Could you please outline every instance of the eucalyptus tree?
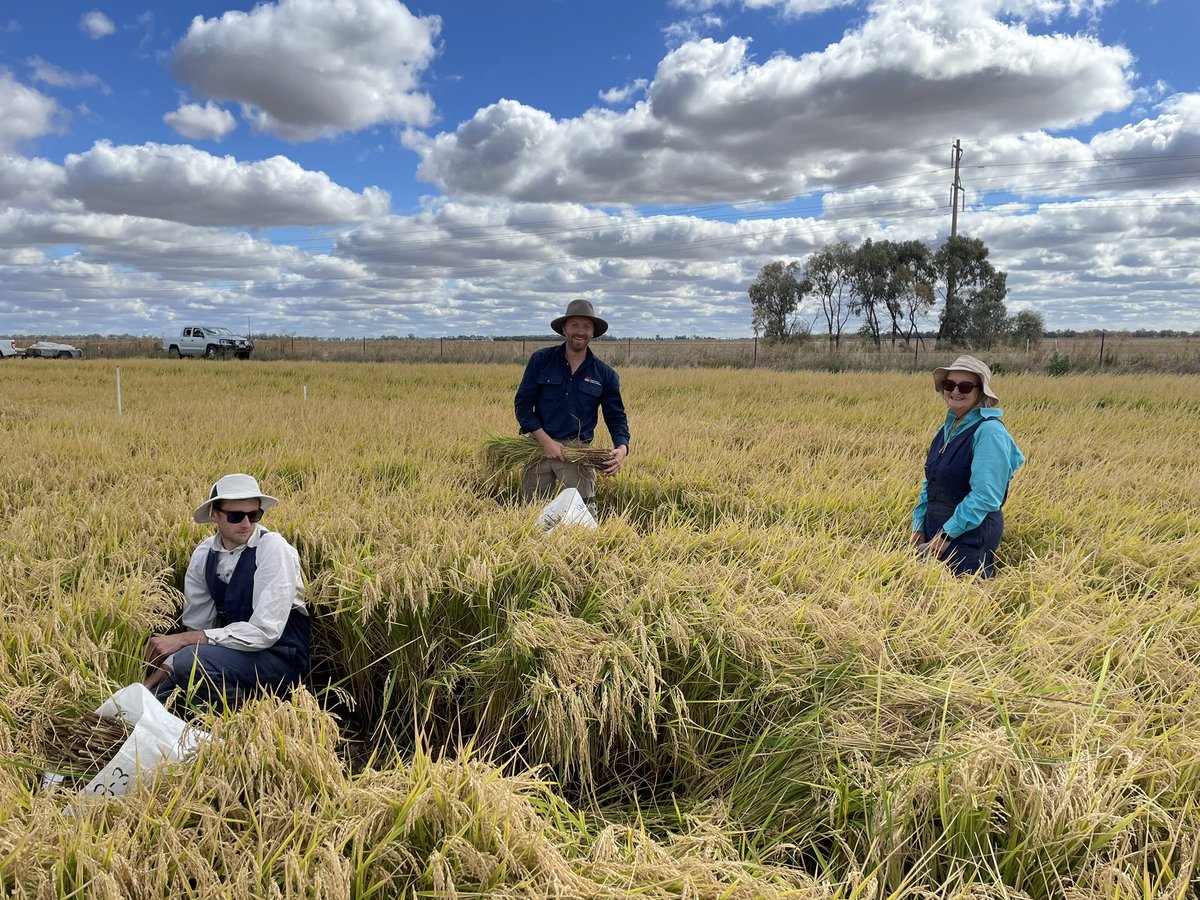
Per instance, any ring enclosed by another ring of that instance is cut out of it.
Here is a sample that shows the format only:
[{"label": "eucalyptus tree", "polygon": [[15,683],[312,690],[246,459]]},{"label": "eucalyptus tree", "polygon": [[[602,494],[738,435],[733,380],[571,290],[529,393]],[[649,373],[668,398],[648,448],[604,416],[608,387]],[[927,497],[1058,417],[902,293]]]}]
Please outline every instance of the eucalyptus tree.
[{"label": "eucalyptus tree", "polygon": [[798,325],[798,318],[805,297],[811,289],[811,284],[804,278],[798,261],[787,262],[774,261],[763,266],[755,280],[748,289],[753,315],[753,327],[756,335],[761,332],[767,340],[784,340],[799,335],[803,330]]},{"label": "eucalyptus tree", "polygon": [[853,269],[855,252],[848,242],[842,241],[827,246],[808,257],[804,269],[804,277],[810,284],[819,304],[825,322],[830,347],[840,347],[841,332],[851,316],[851,295],[850,280]]},{"label": "eucalyptus tree", "polygon": [[894,243],[885,240],[876,242],[869,238],[854,252],[850,277],[851,297],[850,307],[851,313],[862,318],[860,333],[870,339],[877,349],[882,345],[881,317],[889,314],[891,300],[890,293],[894,288],[892,274],[895,262]]},{"label": "eucalyptus tree", "polygon": [[988,260],[988,249],[981,239],[956,236],[947,240],[933,256],[933,267],[940,285],[944,285],[945,304],[941,313],[938,340],[954,346],[983,346],[980,341],[993,341],[1005,332],[1004,298],[1007,294],[1006,273],[998,271]]},{"label": "eucalyptus tree", "polygon": [[889,309],[893,316],[893,345],[897,334],[903,336],[906,346],[915,338],[919,340],[920,323],[927,315],[935,300],[933,285],[936,277],[933,264],[933,255],[928,246],[919,240],[911,240],[895,244],[895,266],[893,270],[893,289]]}]

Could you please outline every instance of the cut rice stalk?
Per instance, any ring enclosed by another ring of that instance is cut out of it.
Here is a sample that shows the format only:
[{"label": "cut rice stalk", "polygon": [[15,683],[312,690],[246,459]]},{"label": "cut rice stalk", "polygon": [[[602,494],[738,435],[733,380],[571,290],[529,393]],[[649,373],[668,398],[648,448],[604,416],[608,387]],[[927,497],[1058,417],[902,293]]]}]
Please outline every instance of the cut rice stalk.
[{"label": "cut rice stalk", "polygon": [[52,770],[76,777],[90,777],[98,772],[118,750],[128,737],[132,729],[126,722],[118,718],[104,717],[90,712],[77,717],[51,715],[47,721],[40,742],[45,763]]},{"label": "cut rice stalk", "polygon": [[[517,436],[491,435],[485,439],[482,453],[485,464],[497,473],[516,468],[524,468],[534,465],[546,457],[542,447],[532,435],[526,434]],[[611,448],[581,447],[563,446],[563,455],[567,462],[598,469],[607,463],[612,452]]]}]

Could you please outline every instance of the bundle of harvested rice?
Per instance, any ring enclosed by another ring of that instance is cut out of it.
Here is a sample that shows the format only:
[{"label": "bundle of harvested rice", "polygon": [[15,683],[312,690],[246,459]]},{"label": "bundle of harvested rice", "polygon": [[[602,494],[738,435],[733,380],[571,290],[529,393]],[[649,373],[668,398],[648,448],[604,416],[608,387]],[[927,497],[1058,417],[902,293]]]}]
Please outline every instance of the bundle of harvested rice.
[{"label": "bundle of harvested rice", "polygon": [[[516,468],[523,468],[534,465],[545,457],[542,447],[532,435],[526,434],[517,436],[491,435],[484,440],[483,457],[488,467],[497,473]],[[611,448],[581,447],[563,446],[563,457],[569,462],[598,469],[607,463],[612,452]]]},{"label": "bundle of harvested rice", "polygon": [[78,779],[93,777],[109,761],[129,736],[133,729],[120,718],[104,717],[90,712],[76,717],[51,715],[45,722],[43,731],[37,743],[46,766],[51,770]]}]

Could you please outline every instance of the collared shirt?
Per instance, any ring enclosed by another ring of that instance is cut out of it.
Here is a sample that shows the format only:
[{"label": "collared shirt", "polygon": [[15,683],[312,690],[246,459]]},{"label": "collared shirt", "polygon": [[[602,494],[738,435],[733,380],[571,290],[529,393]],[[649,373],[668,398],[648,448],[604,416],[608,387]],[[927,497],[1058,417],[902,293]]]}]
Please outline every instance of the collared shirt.
[{"label": "collared shirt", "polygon": [[588,349],[584,360],[573,374],[566,356],[566,343],[536,351],[531,356],[514,399],[515,413],[522,433],[529,433],[541,428],[556,441],[577,439],[585,443],[592,441],[598,418],[598,409],[602,411],[614,447],[629,446],[630,436],[617,373]]},{"label": "collared shirt", "polygon": [[[273,646],[281,636],[292,608],[307,613],[303,597],[304,585],[297,551],[284,537],[259,525],[246,543],[227,551],[217,533],[203,541],[194,552],[185,575],[184,590],[185,602],[181,620],[188,630],[203,630],[210,643],[245,651],[261,650]],[[249,620],[215,628],[217,609],[206,584],[205,567],[210,551],[217,551],[216,577],[227,584],[245,547],[256,547],[256,566],[252,596],[253,612]]]},{"label": "collared shirt", "polygon": [[[964,429],[981,420],[983,424],[972,435],[973,454],[970,478],[970,491],[943,526],[941,530],[954,539],[980,525],[988,513],[1002,508],[1011,476],[1025,463],[1025,458],[1005,428],[998,421],[994,427],[987,420],[999,420],[1003,412],[999,407],[985,408],[977,407],[966,414],[958,428]],[[928,501],[927,479],[922,486],[918,502],[912,514],[912,532],[923,532]],[[942,429],[943,443],[949,443],[955,420],[953,412],[948,410]]]}]

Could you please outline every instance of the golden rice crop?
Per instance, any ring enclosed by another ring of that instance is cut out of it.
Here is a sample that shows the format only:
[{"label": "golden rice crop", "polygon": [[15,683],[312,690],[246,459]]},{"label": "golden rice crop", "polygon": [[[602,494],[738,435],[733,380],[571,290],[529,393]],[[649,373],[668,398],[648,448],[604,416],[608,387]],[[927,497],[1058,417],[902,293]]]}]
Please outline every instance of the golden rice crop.
[{"label": "golden rice crop", "polygon": [[[519,365],[442,366],[135,360],[121,362],[124,414],[117,418],[112,364],[0,364],[0,754],[0,893],[16,896],[403,896],[1184,897],[1195,887],[1200,836],[1200,604],[1200,379],[1021,375],[997,379],[1009,426],[1030,460],[1013,485],[997,578],[961,581],[904,549],[926,446],[944,411],[927,375],[623,369],[634,441],[622,475],[598,481],[599,529],[538,534],[513,485],[479,476],[479,448],[489,435],[510,432]],[[308,577],[318,662],[305,692],[202,723],[217,737],[192,760],[116,802],[84,804],[40,789],[29,738],[138,677],[145,633],[172,621],[189,552],[206,532],[189,515],[218,475],[250,471],[282,501],[263,521],[297,545]]]}]

